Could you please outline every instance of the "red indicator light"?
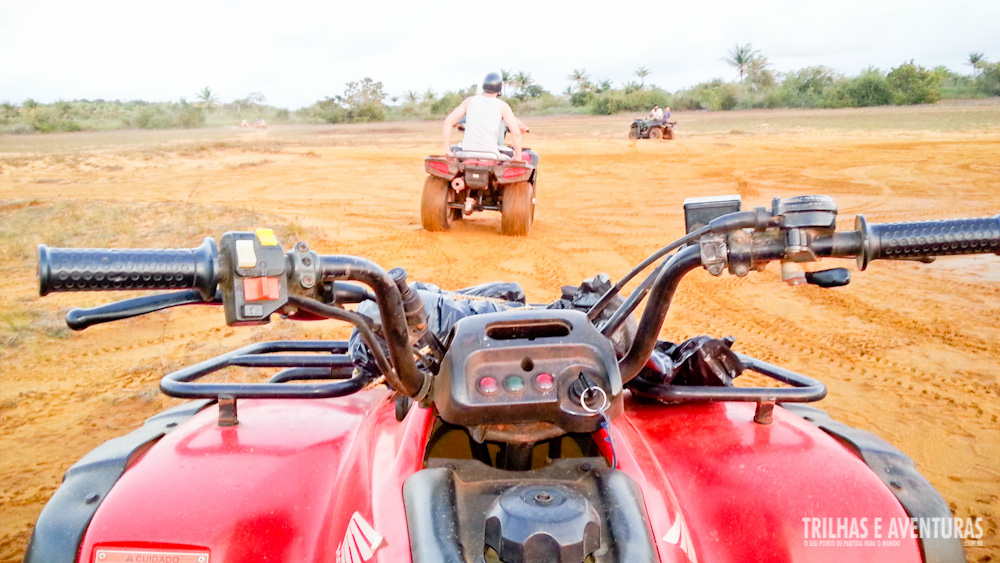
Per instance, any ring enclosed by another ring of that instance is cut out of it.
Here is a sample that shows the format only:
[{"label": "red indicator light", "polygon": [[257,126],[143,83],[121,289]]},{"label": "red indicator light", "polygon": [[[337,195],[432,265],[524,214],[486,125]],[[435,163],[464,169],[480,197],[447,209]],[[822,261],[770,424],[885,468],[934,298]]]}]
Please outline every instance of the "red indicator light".
[{"label": "red indicator light", "polygon": [[496,379],[492,377],[487,376],[479,380],[477,385],[480,392],[484,394],[488,395],[498,392],[499,386]]},{"label": "red indicator light", "polygon": [[508,178],[517,177],[522,175],[526,172],[526,168],[509,167],[504,170],[503,177]]},{"label": "red indicator light", "polygon": [[548,391],[554,388],[554,379],[552,375],[547,373],[540,373],[535,377],[534,381],[535,385],[539,390],[544,391]]}]

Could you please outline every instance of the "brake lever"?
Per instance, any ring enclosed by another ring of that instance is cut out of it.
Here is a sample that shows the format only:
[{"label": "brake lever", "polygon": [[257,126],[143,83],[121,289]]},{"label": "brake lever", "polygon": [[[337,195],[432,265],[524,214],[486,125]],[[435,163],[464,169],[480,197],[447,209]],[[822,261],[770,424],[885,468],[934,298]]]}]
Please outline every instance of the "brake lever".
[{"label": "brake lever", "polygon": [[134,298],[89,308],[73,308],[67,313],[66,322],[69,328],[79,331],[94,325],[130,318],[169,308],[186,305],[222,305],[222,291],[217,290],[212,300],[205,301],[198,290],[193,289]]}]

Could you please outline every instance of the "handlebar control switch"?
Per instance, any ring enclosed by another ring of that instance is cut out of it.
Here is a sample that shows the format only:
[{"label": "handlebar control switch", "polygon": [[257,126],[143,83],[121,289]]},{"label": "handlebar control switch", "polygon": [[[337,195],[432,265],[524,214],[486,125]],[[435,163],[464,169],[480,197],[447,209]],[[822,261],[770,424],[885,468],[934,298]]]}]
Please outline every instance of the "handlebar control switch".
[{"label": "handlebar control switch", "polygon": [[268,229],[258,229],[254,232],[228,232],[223,235],[220,244],[220,286],[222,293],[227,324],[231,326],[265,324],[270,321],[270,316],[288,302],[288,286],[285,255],[272,230]]},{"label": "handlebar control switch", "polygon": [[798,262],[810,262],[819,260],[810,246],[815,234],[831,234],[835,229],[835,222],[837,214],[836,202],[830,196],[816,195],[807,195],[781,199],[775,198],[772,203],[773,215],[781,219],[781,228],[785,234],[785,261]]},{"label": "handlebar control switch", "polygon": [[702,264],[709,273],[714,276],[720,276],[728,262],[728,256],[726,236],[723,234],[710,234],[702,237],[699,242]]}]

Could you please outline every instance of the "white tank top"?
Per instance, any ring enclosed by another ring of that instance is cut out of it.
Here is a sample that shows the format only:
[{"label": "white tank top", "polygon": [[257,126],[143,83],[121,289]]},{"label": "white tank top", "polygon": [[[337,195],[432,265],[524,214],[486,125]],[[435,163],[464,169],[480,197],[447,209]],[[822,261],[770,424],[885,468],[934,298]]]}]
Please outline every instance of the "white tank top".
[{"label": "white tank top", "polygon": [[492,98],[479,95],[471,98],[466,111],[466,118],[464,138],[460,144],[461,149],[467,151],[473,151],[496,152],[498,145],[498,134],[500,130],[502,120],[501,107],[502,101],[498,98]]}]

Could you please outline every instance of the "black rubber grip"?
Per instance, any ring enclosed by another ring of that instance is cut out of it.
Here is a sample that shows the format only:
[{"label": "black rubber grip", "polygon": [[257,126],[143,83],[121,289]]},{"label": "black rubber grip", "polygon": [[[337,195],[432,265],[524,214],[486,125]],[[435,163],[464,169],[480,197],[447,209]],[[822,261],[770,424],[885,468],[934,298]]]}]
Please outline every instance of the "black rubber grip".
[{"label": "black rubber grip", "polygon": [[856,226],[862,234],[862,248],[858,256],[858,265],[862,270],[873,259],[911,259],[925,257],[989,253],[1000,254],[1000,214],[993,217],[904,223],[869,224],[859,214]]},{"label": "black rubber grip", "polygon": [[206,301],[214,297],[218,281],[219,262],[217,249],[213,239],[207,237],[201,246],[193,249],[81,249],[38,247],[39,257],[38,271],[41,296],[53,292],[142,290],[197,289]]}]

